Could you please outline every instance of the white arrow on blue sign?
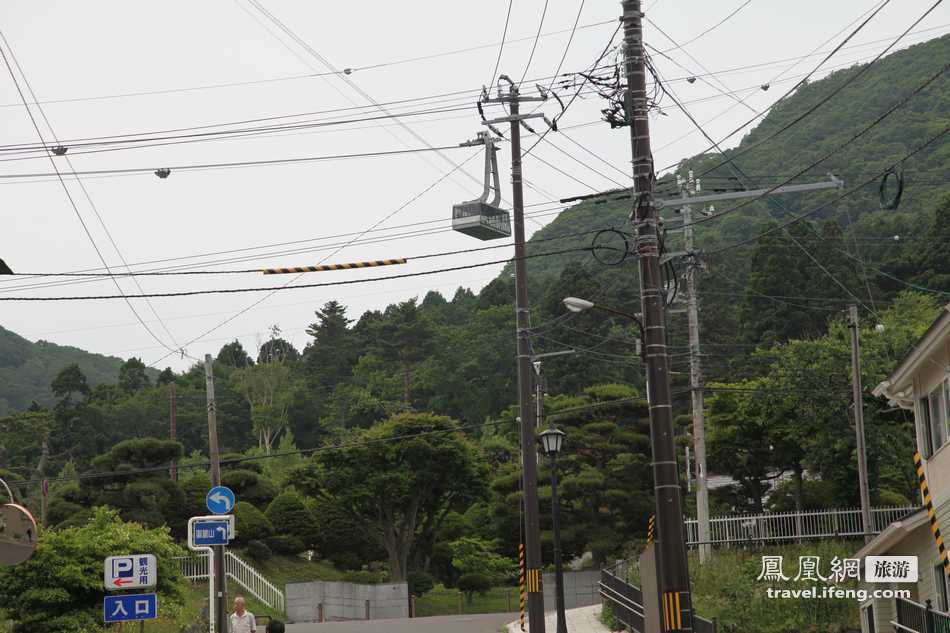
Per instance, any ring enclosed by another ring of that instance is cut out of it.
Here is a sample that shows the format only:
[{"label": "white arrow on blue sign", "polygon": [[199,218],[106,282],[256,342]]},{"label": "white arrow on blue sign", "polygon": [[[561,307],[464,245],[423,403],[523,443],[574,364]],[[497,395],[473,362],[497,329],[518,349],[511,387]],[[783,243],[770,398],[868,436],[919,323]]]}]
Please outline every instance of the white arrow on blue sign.
[{"label": "white arrow on blue sign", "polygon": [[229,541],[229,521],[225,519],[220,520],[204,520],[193,523],[192,544],[199,546],[203,546],[226,545]]},{"label": "white arrow on blue sign", "polygon": [[226,514],[232,511],[235,505],[235,496],[232,490],[224,486],[214,486],[208,493],[206,497],[206,505],[213,514],[220,515]]},{"label": "white arrow on blue sign", "polygon": [[148,594],[135,594],[106,596],[104,600],[104,621],[108,623],[154,619],[158,618],[157,607],[157,594],[152,593]]}]

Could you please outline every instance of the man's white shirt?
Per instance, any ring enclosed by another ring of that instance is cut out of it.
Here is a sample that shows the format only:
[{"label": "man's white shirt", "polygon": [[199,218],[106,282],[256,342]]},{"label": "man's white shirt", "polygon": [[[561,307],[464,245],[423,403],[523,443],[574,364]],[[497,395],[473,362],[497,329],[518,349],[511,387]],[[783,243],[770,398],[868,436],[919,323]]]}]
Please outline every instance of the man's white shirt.
[{"label": "man's white shirt", "polygon": [[230,625],[229,629],[230,633],[256,633],[256,621],[254,615],[248,611],[245,611],[241,617],[236,613],[232,613],[230,617]]}]

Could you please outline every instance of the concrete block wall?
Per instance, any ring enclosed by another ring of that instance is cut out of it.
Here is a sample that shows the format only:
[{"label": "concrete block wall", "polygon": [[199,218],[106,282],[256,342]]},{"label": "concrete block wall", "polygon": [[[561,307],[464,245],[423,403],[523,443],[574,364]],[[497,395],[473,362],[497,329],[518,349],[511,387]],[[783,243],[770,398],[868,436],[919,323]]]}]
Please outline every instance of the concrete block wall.
[{"label": "concrete block wall", "polygon": [[285,589],[287,618],[291,622],[319,622],[321,607],[324,621],[331,621],[402,618],[408,617],[408,587],[406,583],[383,584],[361,584],[338,581],[316,581],[312,582],[288,584]]},{"label": "concrete block wall", "polygon": [[[600,571],[564,571],[564,585],[565,607],[567,609],[600,604],[601,600],[599,591]],[[544,605],[546,611],[553,611],[555,607],[555,578],[553,573],[544,573],[543,577]]]}]

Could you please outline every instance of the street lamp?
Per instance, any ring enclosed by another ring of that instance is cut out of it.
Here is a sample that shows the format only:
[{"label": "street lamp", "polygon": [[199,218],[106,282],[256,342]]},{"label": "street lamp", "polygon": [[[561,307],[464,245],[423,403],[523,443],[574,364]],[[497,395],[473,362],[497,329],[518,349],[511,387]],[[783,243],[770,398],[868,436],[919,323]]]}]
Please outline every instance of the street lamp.
[{"label": "street lamp", "polygon": [[555,570],[556,621],[556,633],[567,633],[565,609],[563,574],[561,551],[560,522],[560,506],[557,488],[557,456],[561,449],[566,434],[553,426],[539,434],[539,441],[545,454],[547,454],[551,461],[550,469],[551,473],[552,505],[553,547]]},{"label": "street lamp", "polygon": [[644,328],[640,313],[632,313],[601,305],[582,298],[574,297],[565,297],[562,301],[563,305],[570,311],[574,313],[578,313],[593,309],[599,310],[629,319],[635,322],[639,329],[639,337],[637,350],[643,360],[644,348],[645,348],[644,339]]}]

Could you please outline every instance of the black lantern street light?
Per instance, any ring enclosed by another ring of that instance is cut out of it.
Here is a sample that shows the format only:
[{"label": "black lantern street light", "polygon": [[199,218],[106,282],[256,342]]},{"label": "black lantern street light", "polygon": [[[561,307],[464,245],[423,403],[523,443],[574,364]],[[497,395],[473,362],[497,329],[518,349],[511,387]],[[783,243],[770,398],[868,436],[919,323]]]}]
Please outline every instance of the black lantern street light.
[{"label": "black lantern street light", "polygon": [[560,520],[560,506],[557,485],[558,480],[557,469],[557,456],[561,449],[566,434],[553,426],[539,434],[539,441],[544,452],[550,459],[552,502],[553,547],[555,570],[556,622],[556,633],[567,633],[565,609],[563,573],[561,551]]}]

